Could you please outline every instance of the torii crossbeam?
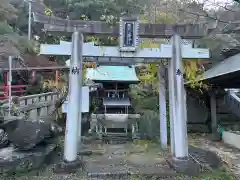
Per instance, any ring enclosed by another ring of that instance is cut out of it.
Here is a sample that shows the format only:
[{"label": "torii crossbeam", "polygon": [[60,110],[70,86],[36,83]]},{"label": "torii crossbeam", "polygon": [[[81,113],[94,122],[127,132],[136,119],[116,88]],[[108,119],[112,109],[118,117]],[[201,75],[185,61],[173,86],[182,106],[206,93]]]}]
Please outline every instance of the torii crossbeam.
[{"label": "torii crossbeam", "polygon": [[[47,31],[54,32],[71,34],[76,31],[80,31],[84,34],[93,35],[105,35],[118,36],[120,35],[119,24],[112,25],[108,23],[101,21],[95,21],[73,20],[67,20],[59,18],[52,16],[48,16],[42,15],[38,13],[34,13],[33,18],[35,22],[44,24],[44,27]],[[179,25],[173,24],[155,24],[143,23],[145,24],[139,23],[139,38],[171,38],[175,33],[179,34],[182,38],[189,39],[198,39],[204,37],[214,29],[208,28],[206,24],[177,24]]]},{"label": "torii crossbeam", "polygon": [[[158,63],[160,62],[156,60],[158,59],[164,59],[164,58],[168,59],[172,58],[172,45],[159,45],[159,48],[146,48],[140,49],[134,53],[124,52],[119,52],[119,48],[117,47],[96,46],[92,43],[83,43],[82,48],[82,56],[85,57],[99,57],[100,59],[99,58],[100,63],[102,58],[106,57],[104,61],[103,59],[102,61],[106,62],[106,58],[112,58],[114,61],[114,57],[120,64],[124,59],[124,58],[128,58],[129,63],[133,64],[138,63]],[[64,42],[59,45],[55,44],[41,44],[40,49],[40,54],[51,55],[69,55],[70,57],[71,53],[72,43],[68,42]],[[182,58],[187,59],[204,59],[209,58],[209,51],[208,49],[196,48],[189,48],[188,44],[186,46],[182,45]],[[87,58],[86,61],[93,61],[89,58]],[[96,62],[96,59],[92,60]],[[122,57],[123,59],[121,60]]]}]

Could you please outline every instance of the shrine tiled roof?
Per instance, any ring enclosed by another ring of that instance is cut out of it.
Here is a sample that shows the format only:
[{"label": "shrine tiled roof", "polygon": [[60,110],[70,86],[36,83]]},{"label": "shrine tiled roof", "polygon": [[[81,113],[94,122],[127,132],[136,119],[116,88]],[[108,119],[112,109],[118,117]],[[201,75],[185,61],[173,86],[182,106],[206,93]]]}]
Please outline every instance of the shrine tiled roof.
[{"label": "shrine tiled roof", "polygon": [[134,67],[126,66],[100,66],[96,68],[91,68],[87,69],[86,75],[86,79],[89,79],[95,81],[125,81],[135,82],[139,81]]}]

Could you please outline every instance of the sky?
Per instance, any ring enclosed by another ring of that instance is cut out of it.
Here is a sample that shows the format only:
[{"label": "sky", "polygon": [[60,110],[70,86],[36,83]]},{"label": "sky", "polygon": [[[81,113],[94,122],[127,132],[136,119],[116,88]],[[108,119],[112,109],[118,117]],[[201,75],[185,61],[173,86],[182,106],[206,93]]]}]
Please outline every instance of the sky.
[{"label": "sky", "polygon": [[231,5],[233,2],[233,0],[196,0],[202,3],[204,3],[206,8],[214,8],[214,9],[216,8],[223,7],[227,5]]}]

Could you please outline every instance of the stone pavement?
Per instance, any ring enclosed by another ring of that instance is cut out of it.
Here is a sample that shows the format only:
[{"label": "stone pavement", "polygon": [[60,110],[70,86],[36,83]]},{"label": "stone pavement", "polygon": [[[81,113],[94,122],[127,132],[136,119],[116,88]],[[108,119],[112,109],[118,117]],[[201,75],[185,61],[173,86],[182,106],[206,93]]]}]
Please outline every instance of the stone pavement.
[{"label": "stone pavement", "polygon": [[124,179],[131,176],[135,176],[139,175],[144,176],[168,177],[174,176],[177,174],[170,168],[169,168],[165,161],[165,158],[168,152],[161,152],[160,148],[152,145],[140,146],[129,144],[122,144],[118,145],[103,145],[102,147],[105,152],[99,157],[95,156],[94,159],[86,159],[86,170],[89,177],[93,178],[97,178],[110,177],[116,179]]}]

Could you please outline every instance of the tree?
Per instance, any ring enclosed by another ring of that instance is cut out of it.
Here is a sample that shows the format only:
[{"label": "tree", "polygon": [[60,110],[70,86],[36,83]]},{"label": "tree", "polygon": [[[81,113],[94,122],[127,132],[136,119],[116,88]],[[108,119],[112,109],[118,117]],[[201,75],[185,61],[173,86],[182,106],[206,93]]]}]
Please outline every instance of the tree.
[{"label": "tree", "polygon": [[0,7],[0,21],[4,22],[8,22],[9,21],[17,18],[17,9],[15,9],[13,5],[8,1],[10,0],[1,0]]},{"label": "tree", "polygon": [[144,2],[143,0],[74,0],[70,1],[60,0],[44,0],[44,4],[50,8],[53,12],[53,14],[57,15],[62,18],[76,19],[80,19],[83,15],[87,16],[88,19],[93,20],[101,20],[102,15],[103,16],[113,16],[119,18],[119,16],[122,12],[135,13],[139,13],[143,10],[143,6]]},{"label": "tree", "polygon": [[4,1],[1,1],[0,6],[0,35],[2,34],[13,33],[13,30],[11,26],[9,26],[9,21],[11,21],[17,18],[17,9],[13,7],[13,5],[8,2],[10,1],[6,0],[2,0]]},{"label": "tree", "polygon": [[28,3],[25,2],[27,1],[18,0],[14,0],[12,3],[12,4],[16,10],[17,8],[18,14],[18,16],[14,19],[9,22],[13,29],[21,35],[26,35],[28,32]]},{"label": "tree", "polygon": [[2,43],[0,51],[0,55],[3,56],[3,55],[7,57],[7,56],[12,55],[19,56],[24,53],[36,53],[36,46],[34,41],[28,41],[26,37],[21,35],[19,28],[15,28],[14,23],[18,17],[19,14],[21,17],[21,10],[19,7],[18,9],[14,6],[18,2],[14,1],[13,1],[15,4],[11,4],[9,0],[2,0],[0,4],[0,40]]},{"label": "tree", "polygon": [[[119,17],[121,16],[121,13],[126,12],[132,14],[139,14],[144,8],[144,4],[145,4],[143,0],[75,0],[71,1],[59,0],[44,0],[44,4],[51,9],[53,14],[64,19],[87,20],[97,20],[105,21],[112,24],[119,21]],[[99,36],[100,37],[91,36],[89,37],[85,37],[85,41],[94,41],[101,45],[117,45],[118,43],[117,38],[113,37]],[[68,36],[67,39],[71,39]]]},{"label": "tree", "polygon": [[[194,2],[190,2],[182,3],[178,1],[171,1],[166,4],[163,0],[161,4],[155,4],[149,8],[150,12],[146,12],[141,19],[144,22],[149,22],[168,24],[174,24],[179,22],[192,23],[196,23],[204,21],[200,18],[196,21],[195,16],[191,16],[183,11],[178,12],[177,9],[188,7],[188,12],[198,12],[201,14],[205,14],[205,13],[202,7],[202,4],[198,4]],[[192,60],[184,60],[184,72],[186,80],[189,82],[192,88],[202,88],[207,86],[198,81],[199,74],[201,74],[204,70],[201,60],[196,60],[190,59]],[[140,74],[140,78],[144,84],[150,83],[154,91],[158,91],[158,65],[154,64],[150,64],[145,66],[142,70]],[[141,47],[155,48],[159,47],[159,44],[163,44],[169,41],[165,40],[156,40],[147,39],[142,42]]]}]

